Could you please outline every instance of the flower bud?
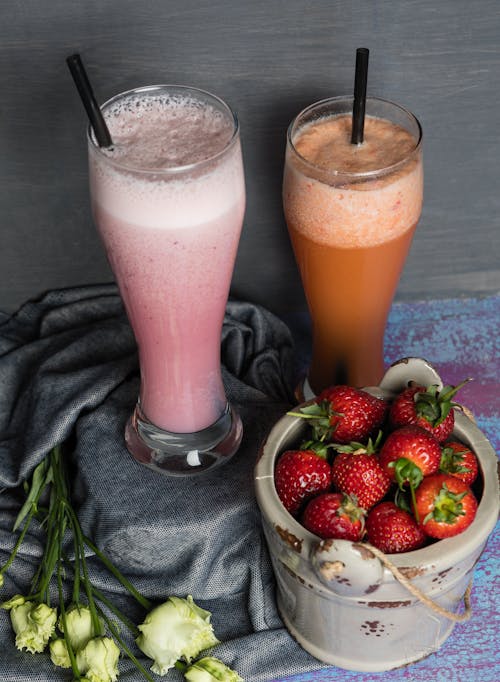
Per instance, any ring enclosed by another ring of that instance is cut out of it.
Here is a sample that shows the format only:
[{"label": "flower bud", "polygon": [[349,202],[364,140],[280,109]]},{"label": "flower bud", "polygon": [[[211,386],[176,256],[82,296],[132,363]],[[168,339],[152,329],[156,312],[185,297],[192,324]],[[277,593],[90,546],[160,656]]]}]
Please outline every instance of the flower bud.
[{"label": "flower bud", "polygon": [[8,610],[12,609],[14,606],[18,606],[24,604],[26,600],[25,601],[25,597],[19,594],[15,594],[11,599],[0,604],[0,608],[2,608]]},{"label": "flower bud", "polygon": [[67,668],[71,668],[71,663],[65,639],[59,638],[50,642],[49,646],[50,652],[50,657],[53,664],[60,667]]},{"label": "flower bud", "polygon": [[221,661],[214,657],[207,656],[200,659],[194,663],[184,672],[184,678],[190,682],[243,682],[243,678],[240,677],[237,672],[231,669]]},{"label": "flower bud", "polygon": [[91,639],[97,635],[93,626],[91,613],[89,608],[85,606],[73,606],[66,612],[65,617],[66,628],[65,629],[62,617],[59,618],[58,625],[61,632],[65,633],[65,639],[68,639],[73,650],[77,651],[83,648],[88,642]]},{"label": "flower bud", "polygon": [[149,657],[154,661],[151,669],[155,674],[164,675],[179,659],[184,658],[188,663],[203,650],[220,643],[214,634],[210,620],[211,614],[196,605],[190,595],[186,599],[171,597],[163,604],[153,609],[147,616],[143,624],[137,627],[142,633],[136,640],[138,647]]},{"label": "flower bud", "polygon": [[91,682],[115,682],[118,676],[118,662],[120,651],[113,639],[106,637],[99,637],[91,639],[84,648],[77,652],[76,657],[77,666],[81,673]]}]

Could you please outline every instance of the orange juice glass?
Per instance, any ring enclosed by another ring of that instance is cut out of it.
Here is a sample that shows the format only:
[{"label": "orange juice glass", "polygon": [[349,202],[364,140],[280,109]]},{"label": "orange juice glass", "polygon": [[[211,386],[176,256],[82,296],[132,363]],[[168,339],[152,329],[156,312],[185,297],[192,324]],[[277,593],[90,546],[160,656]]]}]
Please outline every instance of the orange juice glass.
[{"label": "orange juice glass", "polygon": [[356,145],[351,143],[352,97],[336,97],[318,102],[303,110],[288,128],[283,188],[284,212],[312,321],[313,341],[311,365],[304,386],[305,397],[316,394],[329,385],[345,383],[355,386],[377,385],[384,374],[383,343],[387,318],[421,211],[423,194],[422,129],[414,115],[397,104],[376,98],[367,98],[363,143]]}]

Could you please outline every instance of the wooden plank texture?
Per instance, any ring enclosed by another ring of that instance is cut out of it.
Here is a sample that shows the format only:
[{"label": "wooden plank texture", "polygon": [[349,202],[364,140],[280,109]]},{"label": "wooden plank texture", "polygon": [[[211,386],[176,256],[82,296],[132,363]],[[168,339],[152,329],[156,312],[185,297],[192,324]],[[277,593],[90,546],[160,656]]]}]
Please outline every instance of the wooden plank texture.
[{"label": "wooden plank texture", "polygon": [[498,231],[500,224],[499,162],[500,154],[498,73],[500,69],[500,5],[497,0],[420,0],[336,0],[255,0],[251,2],[165,0],[85,0],[28,0],[3,4],[0,26],[0,77],[3,87],[0,121],[0,310],[9,311],[46,289],[109,280],[111,275],[91,220],[88,204],[84,114],[64,61],[68,53],[81,52],[100,101],[131,87],[164,81],[190,84],[215,92],[231,104],[240,117],[247,180],[248,206],[233,282],[233,295],[264,304],[276,312],[304,308],[303,295],[281,213],[281,182],[286,127],[303,106],[326,96],[352,92],[355,47],[366,46],[371,50],[368,93],[399,101],[415,112],[424,125],[426,182],[424,211],[397,295],[399,300],[488,293],[500,290]]}]

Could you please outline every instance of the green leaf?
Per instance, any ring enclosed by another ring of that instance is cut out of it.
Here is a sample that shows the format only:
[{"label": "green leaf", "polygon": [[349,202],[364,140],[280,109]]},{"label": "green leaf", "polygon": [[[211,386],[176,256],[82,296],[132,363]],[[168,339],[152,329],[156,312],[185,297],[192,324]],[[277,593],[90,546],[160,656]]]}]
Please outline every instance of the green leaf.
[{"label": "green leaf", "polygon": [[416,489],[423,479],[423,474],[421,469],[413,462],[407,458],[402,457],[395,461],[390,463],[389,467],[394,468],[396,481],[400,489],[404,490],[405,483],[409,484],[411,488]]},{"label": "green leaf", "polygon": [[14,533],[20,526],[32,507],[36,508],[37,503],[45,486],[52,481],[52,470],[49,463],[48,458],[44,458],[40,464],[34,469],[32,476],[32,481],[26,499],[17,516],[13,528]]}]

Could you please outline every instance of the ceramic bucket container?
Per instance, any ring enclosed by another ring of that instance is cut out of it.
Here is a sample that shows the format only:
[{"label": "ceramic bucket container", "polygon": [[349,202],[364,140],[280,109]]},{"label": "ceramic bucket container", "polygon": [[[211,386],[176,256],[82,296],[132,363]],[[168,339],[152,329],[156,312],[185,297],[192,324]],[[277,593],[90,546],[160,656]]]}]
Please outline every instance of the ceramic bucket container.
[{"label": "ceramic bucket container", "polygon": [[[321,661],[349,670],[371,672],[385,671],[414,662],[436,651],[450,635],[455,623],[415,597],[363,544],[340,540],[323,541],[302,527],[283,507],[275,490],[273,474],[278,456],[289,447],[297,446],[307,427],[301,418],[284,415],[274,426],[262,446],[255,471],[256,494],[277,583],[277,603],[282,618],[288,630],[301,646]],[[496,455],[485,435],[461,411],[456,410],[454,435],[471,447],[479,458],[481,472],[478,495],[480,502],[475,520],[463,533],[415,551],[387,556],[391,562],[423,593],[439,606],[451,612],[460,612],[465,592],[473,576],[474,567],[498,518],[499,496]],[[436,384],[442,389],[442,382],[433,367],[422,359],[408,358],[397,362],[389,369],[379,387],[366,389],[372,393],[389,399],[412,380],[425,385]]]}]

